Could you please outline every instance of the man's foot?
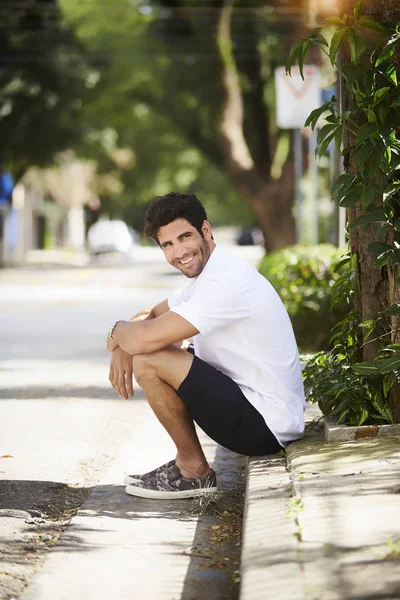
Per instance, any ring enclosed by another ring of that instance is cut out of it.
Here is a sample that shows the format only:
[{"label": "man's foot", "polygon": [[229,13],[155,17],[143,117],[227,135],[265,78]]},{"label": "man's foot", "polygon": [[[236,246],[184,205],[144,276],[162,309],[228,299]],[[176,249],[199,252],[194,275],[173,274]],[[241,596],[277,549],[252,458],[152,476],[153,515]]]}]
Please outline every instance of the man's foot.
[{"label": "man's foot", "polygon": [[159,473],[153,477],[147,480],[138,480],[126,487],[126,493],[135,496],[158,499],[177,499],[188,498],[217,491],[217,480],[215,472],[212,470],[206,475],[200,478],[187,478],[183,477],[178,467],[175,465]]},{"label": "man's foot", "polygon": [[126,475],[124,479],[125,485],[134,484],[138,481],[146,481],[152,478],[162,472],[168,469],[175,464],[175,459],[170,461],[149,472],[142,475],[138,474]]}]

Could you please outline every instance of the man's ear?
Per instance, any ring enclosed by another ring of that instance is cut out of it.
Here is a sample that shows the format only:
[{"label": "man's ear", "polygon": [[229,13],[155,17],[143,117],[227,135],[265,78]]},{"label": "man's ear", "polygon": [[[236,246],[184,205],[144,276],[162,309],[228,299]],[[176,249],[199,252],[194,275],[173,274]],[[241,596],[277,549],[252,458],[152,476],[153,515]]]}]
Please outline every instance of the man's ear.
[{"label": "man's ear", "polygon": [[205,239],[209,240],[212,238],[211,227],[210,223],[206,220],[204,220],[201,228]]}]

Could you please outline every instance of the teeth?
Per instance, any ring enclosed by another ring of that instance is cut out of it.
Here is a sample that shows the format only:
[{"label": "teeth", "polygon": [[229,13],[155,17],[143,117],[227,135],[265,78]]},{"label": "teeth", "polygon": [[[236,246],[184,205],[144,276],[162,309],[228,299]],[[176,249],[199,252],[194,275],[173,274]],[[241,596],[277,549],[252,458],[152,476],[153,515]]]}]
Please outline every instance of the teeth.
[{"label": "teeth", "polygon": [[184,261],[180,261],[182,262],[180,263],[185,265],[188,264],[193,258],[193,256],[190,257],[190,258]]}]

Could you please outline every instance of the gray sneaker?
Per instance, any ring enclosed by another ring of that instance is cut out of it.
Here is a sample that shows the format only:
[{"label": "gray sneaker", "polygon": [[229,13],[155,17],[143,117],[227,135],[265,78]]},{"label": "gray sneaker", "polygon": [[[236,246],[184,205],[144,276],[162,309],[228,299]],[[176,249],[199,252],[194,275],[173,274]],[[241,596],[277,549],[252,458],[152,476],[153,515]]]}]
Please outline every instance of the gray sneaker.
[{"label": "gray sneaker", "polygon": [[124,479],[125,486],[135,482],[139,481],[146,481],[157,475],[163,471],[166,470],[175,464],[175,459],[170,461],[147,473],[141,475],[139,474],[126,475]]},{"label": "gray sneaker", "polygon": [[217,491],[217,480],[215,472],[212,470],[208,474],[201,478],[187,478],[183,477],[178,467],[175,465],[160,472],[153,477],[147,480],[138,480],[126,487],[126,493],[135,496],[157,499],[177,499],[190,498],[199,495],[211,493]]}]

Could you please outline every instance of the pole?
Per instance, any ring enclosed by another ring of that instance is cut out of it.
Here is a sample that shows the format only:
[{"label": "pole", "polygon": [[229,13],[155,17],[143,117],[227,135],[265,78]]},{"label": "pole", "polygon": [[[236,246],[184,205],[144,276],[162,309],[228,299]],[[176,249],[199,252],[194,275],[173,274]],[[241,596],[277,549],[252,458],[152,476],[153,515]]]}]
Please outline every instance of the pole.
[{"label": "pole", "polygon": [[302,139],[300,129],[294,129],[293,133],[294,139],[294,157],[295,179],[295,214],[296,236],[296,242],[299,243],[302,238],[303,223],[302,214],[303,196],[301,188],[301,182],[303,171]]},{"label": "pole", "polygon": [[315,155],[317,131],[310,131],[309,139],[309,182],[310,192],[309,190],[310,198],[310,240],[311,244],[318,244],[318,167]]}]

